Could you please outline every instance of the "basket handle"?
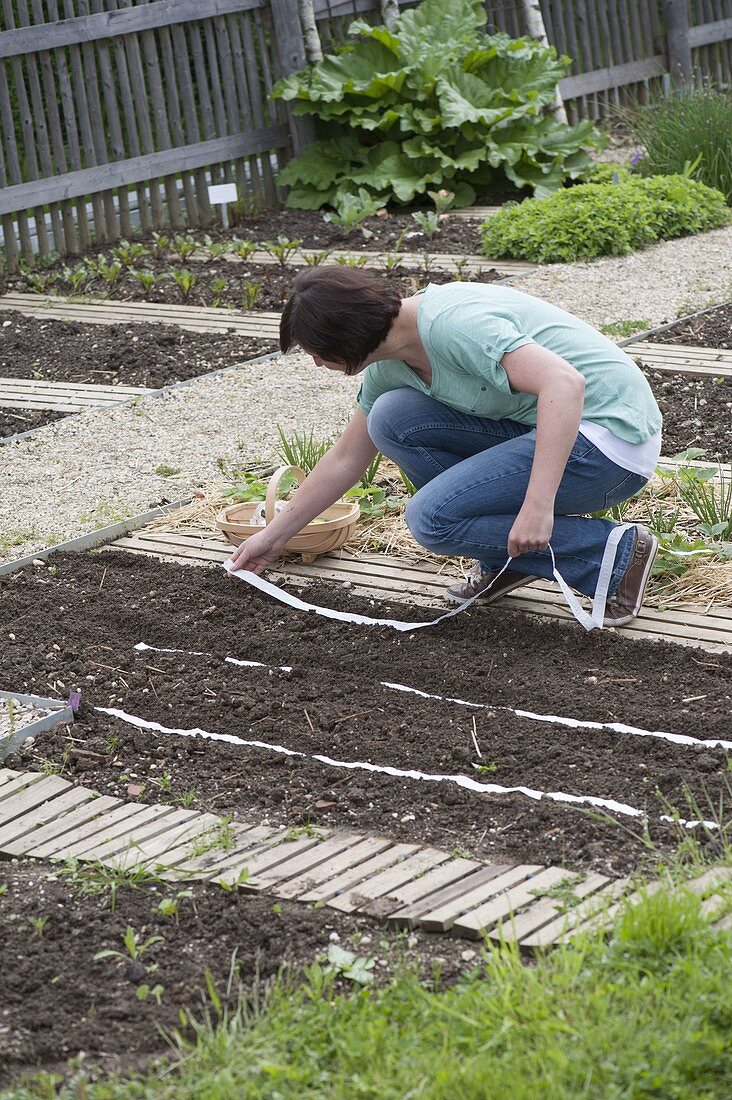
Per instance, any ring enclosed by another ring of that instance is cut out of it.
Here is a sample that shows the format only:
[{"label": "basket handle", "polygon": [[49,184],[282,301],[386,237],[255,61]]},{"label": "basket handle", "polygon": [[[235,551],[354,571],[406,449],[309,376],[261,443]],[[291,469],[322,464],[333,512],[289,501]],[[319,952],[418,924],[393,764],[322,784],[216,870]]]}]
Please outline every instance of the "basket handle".
[{"label": "basket handle", "polygon": [[275,516],[275,507],[279,486],[284,477],[289,474],[294,474],[300,486],[304,481],[306,476],[302,469],[296,466],[290,465],[283,465],[276,470],[270,479],[265,499],[265,519],[267,524],[271,523]]}]

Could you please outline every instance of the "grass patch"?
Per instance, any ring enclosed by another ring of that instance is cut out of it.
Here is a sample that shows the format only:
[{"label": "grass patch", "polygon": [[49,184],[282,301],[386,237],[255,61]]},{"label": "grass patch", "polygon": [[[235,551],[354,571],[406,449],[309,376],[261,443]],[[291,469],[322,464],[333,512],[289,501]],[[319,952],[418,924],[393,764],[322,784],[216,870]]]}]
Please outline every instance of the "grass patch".
[{"label": "grass patch", "polygon": [[[700,913],[700,899],[680,889],[664,888],[623,913],[608,941],[590,935],[529,965],[511,948],[487,949],[484,966],[457,985],[443,990],[437,981],[425,984],[407,971],[387,988],[337,992],[336,969],[325,960],[309,967],[305,983],[295,988],[281,984],[255,1009],[241,996],[237,1010],[227,1012],[208,975],[206,1010],[184,1030],[195,1038],[172,1037],[182,1059],[177,1069],[156,1068],[133,1080],[83,1081],[86,1100],[147,1100],[150,1096],[178,1100],[260,1100],[352,1100],[357,1097],[378,1100],[484,1100],[501,1097],[550,1100],[645,1098],[716,1100],[727,1095],[732,1072],[732,936],[714,931]],[[47,1076],[2,1097],[22,1100],[58,1095],[63,1100],[81,1095],[79,1077],[55,1094],[53,1078]]]}]

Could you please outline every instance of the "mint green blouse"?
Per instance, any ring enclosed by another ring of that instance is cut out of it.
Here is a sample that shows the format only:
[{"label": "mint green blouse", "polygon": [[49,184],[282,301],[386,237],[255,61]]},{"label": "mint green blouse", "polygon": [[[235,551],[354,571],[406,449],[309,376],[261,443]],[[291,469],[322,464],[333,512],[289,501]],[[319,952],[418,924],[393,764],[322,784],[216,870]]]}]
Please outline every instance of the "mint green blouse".
[{"label": "mint green blouse", "polygon": [[584,376],[586,385],[582,419],[601,424],[618,437],[631,443],[644,443],[661,428],[662,417],[644,374],[624,351],[585,322],[555,306],[505,285],[458,282],[440,286],[431,284],[421,293],[418,311],[418,331],[432,368],[432,385],[428,385],[402,360],[382,360],[367,366],[358,396],[359,408],[367,414],[380,394],[403,387],[412,387],[455,409],[489,419],[511,419],[524,424],[536,425],[538,396],[512,390],[501,362],[503,355],[534,341],[563,358]]}]

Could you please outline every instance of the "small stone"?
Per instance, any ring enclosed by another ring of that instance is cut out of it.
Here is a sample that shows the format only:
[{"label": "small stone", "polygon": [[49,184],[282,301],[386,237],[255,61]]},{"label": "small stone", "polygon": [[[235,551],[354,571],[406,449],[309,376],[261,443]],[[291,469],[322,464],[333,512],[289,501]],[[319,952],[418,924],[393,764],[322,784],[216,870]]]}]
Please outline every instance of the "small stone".
[{"label": "small stone", "polygon": [[333,808],[338,804],[334,801],[331,801],[323,799],[319,799],[315,804],[315,809],[321,811],[327,810]]},{"label": "small stone", "polygon": [[476,958],[477,952],[471,949],[467,949],[461,952],[461,959],[465,962],[469,962]]},{"label": "small stone", "polygon": [[126,789],[128,796],[133,797],[137,797],[141,795],[145,789],[144,784],[134,783],[128,784]]},{"label": "small stone", "polygon": [[16,640],[16,636],[14,633],[10,633],[9,632],[8,637],[10,641],[15,642]]},{"label": "small stone", "polygon": [[401,817],[400,820],[401,823],[406,823],[412,821],[416,819],[415,815],[412,813],[408,813]]},{"label": "small stone", "polygon": [[336,931],[330,932],[329,938],[330,942],[336,943],[340,941],[340,934]]},{"label": "small stone", "polygon": [[47,565],[46,564],[45,560],[41,559],[33,559],[32,564],[35,566],[44,567]]},{"label": "small stone", "polygon": [[598,677],[594,676],[590,676],[585,678],[584,682],[587,684],[593,685],[598,683]]}]

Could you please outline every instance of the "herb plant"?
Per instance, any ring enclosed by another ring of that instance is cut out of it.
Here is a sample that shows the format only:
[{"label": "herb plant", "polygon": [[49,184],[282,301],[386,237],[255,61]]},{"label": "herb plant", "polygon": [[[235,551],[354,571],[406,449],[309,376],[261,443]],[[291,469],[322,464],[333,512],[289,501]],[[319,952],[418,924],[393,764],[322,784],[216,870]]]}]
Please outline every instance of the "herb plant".
[{"label": "herb plant", "polygon": [[625,255],[656,240],[674,238],[722,226],[729,221],[729,211],[721,193],[683,175],[628,179],[617,184],[581,184],[544,199],[528,199],[519,204],[508,204],[481,225],[482,251],[493,258],[510,257],[537,263],[568,262],[591,259],[603,255]]},{"label": "herb plant", "polygon": [[307,69],[283,79],[272,94],[289,102],[294,114],[314,114],[327,125],[328,138],[312,143],[279,174],[279,182],[290,187],[288,206],[311,209],[329,205],[341,210],[345,195],[358,196],[362,188],[382,206],[391,201],[408,203],[429,191],[452,190],[457,206],[471,203],[478,189],[507,181],[545,196],[582,172],[591,162],[586,148],[603,141],[589,120],[572,127],[557,121],[550,112],[558,81],[564,77],[572,61],[529,37],[513,39],[506,34],[484,35],[487,15],[481,0],[424,0],[418,7],[402,12],[391,29],[357,20],[348,28],[352,40]]}]

